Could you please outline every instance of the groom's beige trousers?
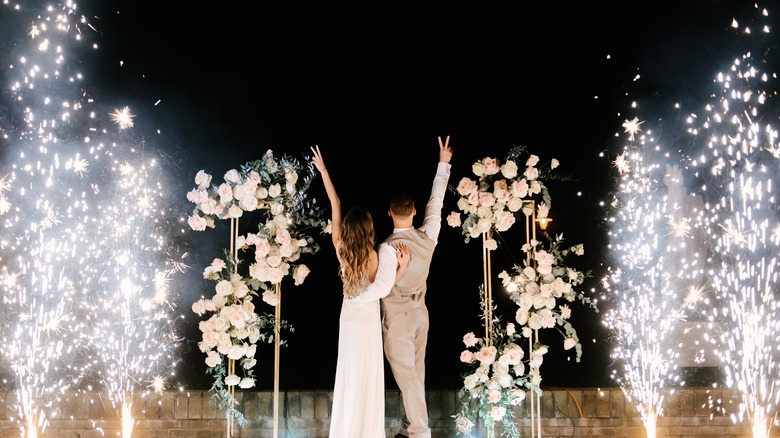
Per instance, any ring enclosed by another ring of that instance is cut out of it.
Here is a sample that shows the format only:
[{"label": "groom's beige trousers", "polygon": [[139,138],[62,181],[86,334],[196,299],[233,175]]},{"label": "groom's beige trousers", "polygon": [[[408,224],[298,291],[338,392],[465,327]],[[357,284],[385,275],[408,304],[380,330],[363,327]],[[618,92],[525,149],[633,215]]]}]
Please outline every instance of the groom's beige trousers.
[{"label": "groom's beige trousers", "polygon": [[428,412],[426,403],[425,384],[425,353],[427,342],[429,324],[428,311],[422,301],[405,303],[403,310],[399,309],[390,309],[384,312],[383,319],[384,350],[395,380],[401,391],[405,413],[400,433],[411,438],[431,438],[431,433],[428,427]]}]

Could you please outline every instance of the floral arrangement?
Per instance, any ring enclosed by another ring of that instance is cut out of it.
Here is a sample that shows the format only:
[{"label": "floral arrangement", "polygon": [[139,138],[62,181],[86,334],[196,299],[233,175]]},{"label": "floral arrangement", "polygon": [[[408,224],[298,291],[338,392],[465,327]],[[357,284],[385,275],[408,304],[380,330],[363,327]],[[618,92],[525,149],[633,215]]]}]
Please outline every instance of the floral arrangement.
[{"label": "floral arrangement", "polygon": [[[259,341],[274,342],[272,330],[276,322],[273,315],[256,313],[253,298],[262,294],[262,300],[273,307],[279,304],[278,287],[285,278],[290,276],[296,286],[302,284],[311,270],[299,260],[302,254],[318,252],[320,246],[306,233],[311,230],[326,231],[327,222],[322,219],[322,209],[316,205],[316,201],[307,199],[306,193],[315,175],[312,162],[305,167],[297,160],[285,155],[277,159],[269,149],[261,159],[249,162],[236,169],[229,170],[219,185],[212,184],[212,176],[201,169],[195,176],[196,187],[187,193],[187,199],[196,205],[187,222],[194,231],[201,231],[215,227],[215,219],[238,219],[248,212],[259,211],[262,215],[257,232],[236,236],[234,244],[252,263],[239,273],[241,261],[237,254],[226,254],[225,259],[215,259],[203,272],[204,279],[216,281],[213,298],[201,298],[192,305],[192,310],[200,316],[212,314],[199,324],[203,339],[197,345],[206,356],[205,361],[209,372],[215,379],[211,389],[220,407],[224,409],[243,426],[243,416],[234,408],[235,400],[227,393],[230,387],[250,388],[255,386],[254,373],[256,345]],[[243,376],[239,376],[232,364],[239,363]],[[284,321],[279,321],[280,326],[292,330],[291,326]]]},{"label": "floral arrangement", "polygon": [[508,272],[503,270],[499,275],[503,285],[510,294],[510,299],[519,306],[515,314],[515,321],[520,325],[522,336],[530,339],[534,331],[544,329],[557,328],[563,336],[563,350],[575,349],[577,363],[581,360],[582,349],[576,331],[569,321],[572,309],[565,303],[577,300],[598,312],[596,304],[582,292],[577,292],[575,288],[583,283],[586,278],[593,276],[591,271],[583,272],[570,267],[564,263],[570,255],[584,256],[584,245],[578,244],[563,249],[563,235],[557,235],[554,240],[546,233],[541,233],[549,241],[549,247],[545,248],[543,242],[533,239],[523,245],[522,250],[527,256],[521,265],[516,265]]},{"label": "floral arrangement", "polygon": [[[520,404],[525,398],[528,390],[539,391],[538,386],[530,374],[526,373],[526,362],[532,367],[541,361],[541,356],[547,351],[544,345],[535,345],[533,351],[525,361],[525,353],[520,344],[524,340],[511,322],[504,325],[498,317],[492,319],[492,341],[476,337],[473,332],[468,333],[462,338],[466,348],[460,355],[460,360],[468,366],[469,370],[464,375],[464,386],[458,391],[458,398],[461,408],[454,416],[458,435],[471,437],[476,419],[481,419],[491,433],[496,423],[502,423],[504,436],[520,437],[514,421],[514,407]],[[485,303],[482,299],[483,313],[485,309]]]},{"label": "floral arrangement", "polygon": [[[238,420],[239,426],[244,427],[245,423],[244,417],[236,408],[237,402],[229,393],[229,388],[237,386],[243,389],[255,387],[255,378],[253,369],[256,364],[255,354],[258,341],[274,342],[273,329],[276,317],[267,313],[257,315],[252,298],[258,293],[250,287],[251,282],[235,272],[235,259],[229,253],[224,260],[217,258],[203,271],[204,278],[216,281],[215,294],[211,299],[201,298],[192,305],[192,310],[200,316],[211,313],[209,318],[198,324],[203,336],[198,345],[199,349],[206,354],[205,362],[214,381],[210,390],[219,408],[225,410],[230,417]],[[230,360],[239,364],[243,377],[238,376],[235,367],[229,365]],[[291,331],[294,329],[286,322],[282,320],[280,326]]]},{"label": "floral arrangement", "polygon": [[[564,264],[565,259],[572,255],[581,256],[585,254],[582,243],[562,249],[563,237],[557,235],[546,250],[542,242],[533,239],[521,249],[529,256],[521,266],[515,265],[510,272],[503,271],[498,275],[511,298],[518,306],[513,321],[502,325],[499,317],[494,317],[492,323],[492,339],[477,338],[472,332],[466,334],[463,339],[466,349],[461,353],[460,360],[470,368],[464,374],[464,385],[458,393],[461,409],[454,416],[459,435],[470,436],[476,420],[481,418],[488,429],[492,431],[495,424],[502,423],[504,436],[516,438],[520,436],[514,423],[514,407],[525,399],[527,390],[539,391],[542,378],[539,370],[550,347],[532,340],[535,330],[557,328],[564,338],[563,345],[564,350],[575,349],[577,363],[581,358],[582,348],[575,329],[569,321],[572,309],[565,303],[577,300],[599,311],[590,298],[574,289],[592,274],[579,271]],[[524,363],[525,353],[520,345],[532,344],[528,359]],[[481,302],[484,311],[484,298]]]},{"label": "floral arrangement", "polygon": [[[472,164],[472,171],[478,180],[465,177],[460,180],[456,188],[449,187],[460,196],[457,203],[459,211],[453,211],[447,216],[447,223],[452,227],[461,227],[465,242],[486,233],[490,235],[493,231],[502,232],[508,230],[521,215],[529,215],[533,212],[528,210],[529,203],[525,201],[538,194],[543,197],[537,208],[537,217],[546,219],[551,203],[547,188],[543,182],[543,177],[552,177],[552,171],[560,164],[554,158],[548,167],[538,168],[539,156],[531,155],[527,158],[524,171],[520,174],[517,160],[522,154],[528,152],[524,146],[514,146],[503,162],[495,158],[487,157]],[[495,250],[495,243],[491,240],[492,245]],[[465,219],[460,215],[465,214]]]},{"label": "floral arrangement", "polygon": [[[541,377],[539,370],[549,347],[534,340],[534,334],[541,329],[557,328],[563,336],[563,350],[575,349],[578,363],[583,352],[576,331],[569,321],[571,310],[567,303],[578,300],[598,311],[594,302],[576,289],[592,273],[579,271],[566,265],[567,257],[584,255],[584,246],[579,244],[564,248],[562,234],[553,239],[545,232],[541,231],[546,243],[530,236],[522,248],[524,262],[498,274],[512,301],[518,305],[513,322],[502,325],[499,318],[493,317],[490,339],[480,339],[469,333],[462,339],[467,348],[461,354],[461,360],[471,368],[464,374],[464,385],[459,394],[462,409],[454,416],[459,433],[468,436],[475,425],[473,421],[481,418],[492,435],[494,424],[503,423],[504,436],[518,437],[512,407],[525,400],[526,390],[540,391]],[[462,178],[454,190],[460,197],[457,204],[460,212],[452,212],[447,219],[449,226],[461,227],[465,242],[485,234],[484,246],[493,251],[498,246],[491,236],[493,232],[501,233],[511,228],[520,216],[526,220],[534,214],[541,219],[548,217],[551,200],[544,179],[558,178],[551,173],[560,164],[554,158],[548,167],[538,168],[539,158],[531,154],[525,161],[525,170],[520,174],[516,162],[526,151],[525,147],[515,146],[503,162],[489,157],[475,162],[471,169],[478,179]],[[530,346],[527,368],[523,361],[524,353],[521,347],[527,341]],[[483,315],[487,308],[484,291],[481,290]],[[542,202],[536,202],[535,198],[542,197]]]}]

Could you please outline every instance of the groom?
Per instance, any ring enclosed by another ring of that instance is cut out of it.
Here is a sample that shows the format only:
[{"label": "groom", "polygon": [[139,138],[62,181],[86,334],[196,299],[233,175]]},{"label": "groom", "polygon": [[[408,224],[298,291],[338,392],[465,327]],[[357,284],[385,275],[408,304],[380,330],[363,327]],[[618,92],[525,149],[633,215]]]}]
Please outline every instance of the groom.
[{"label": "groom", "polygon": [[423,224],[418,229],[413,228],[413,219],[416,214],[414,198],[404,192],[390,199],[388,215],[392,218],[394,230],[384,241],[394,245],[403,241],[411,252],[411,259],[389,294],[381,300],[384,344],[384,351],[396,382],[401,392],[405,414],[397,438],[431,438],[431,432],[428,426],[428,415],[425,394],[425,357],[429,324],[428,311],[425,304],[426,284],[431,261],[441,227],[443,202],[450,174],[452,152],[448,136],[445,142],[439,137],[439,159],[430,196],[426,206]]}]

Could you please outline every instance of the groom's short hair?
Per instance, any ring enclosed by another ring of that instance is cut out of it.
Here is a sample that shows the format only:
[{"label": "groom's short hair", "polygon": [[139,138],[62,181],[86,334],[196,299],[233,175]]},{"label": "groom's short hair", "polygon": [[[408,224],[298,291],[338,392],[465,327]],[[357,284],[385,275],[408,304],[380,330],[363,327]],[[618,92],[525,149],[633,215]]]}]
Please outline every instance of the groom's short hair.
[{"label": "groom's short hair", "polygon": [[409,193],[404,191],[398,193],[390,199],[389,205],[390,209],[394,215],[401,216],[408,216],[412,214],[415,208],[415,204],[414,197]]}]

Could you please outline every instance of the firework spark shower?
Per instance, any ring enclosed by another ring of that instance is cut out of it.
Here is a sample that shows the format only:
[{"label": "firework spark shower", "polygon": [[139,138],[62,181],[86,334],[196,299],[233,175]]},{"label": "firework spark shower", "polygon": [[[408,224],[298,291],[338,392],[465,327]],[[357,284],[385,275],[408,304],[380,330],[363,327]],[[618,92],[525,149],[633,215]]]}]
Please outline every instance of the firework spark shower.
[{"label": "firework spark shower", "polygon": [[728,69],[717,74],[715,82],[720,89],[700,117],[690,119],[690,131],[705,140],[706,145],[691,165],[706,201],[703,228],[707,233],[711,247],[711,274],[713,298],[707,319],[712,336],[712,345],[721,360],[727,386],[738,390],[741,397],[736,420],[752,425],[754,438],[765,438],[776,423],[780,393],[780,364],[778,356],[780,325],[780,296],[778,290],[778,232],[780,225],[776,187],[780,173],[780,149],[775,122],[779,113],[776,94],[777,80],[776,71],[765,71],[774,64],[761,57],[773,53],[765,47],[771,41],[769,27],[763,19],[768,12],[762,10],[761,19],[750,21],[747,25],[734,22],[733,29],[741,38],[751,38],[752,48],[736,58]]},{"label": "firework spark shower", "polygon": [[[18,423],[24,436],[37,436],[57,413],[57,402],[92,384],[106,391],[116,411],[128,412],[133,394],[152,394],[164,390],[176,366],[175,293],[170,288],[172,278],[186,267],[173,241],[175,203],[166,198],[166,170],[146,140],[132,135],[133,117],[128,108],[115,109],[101,104],[90,89],[90,81],[81,70],[99,48],[94,27],[73,2],[33,11],[5,3],[3,13],[18,14],[18,22],[29,23],[12,59],[4,61],[10,77],[8,111],[1,120],[12,121],[0,127],[9,147],[0,175],[0,217],[3,229],[0,250],[3,300],[0,315],[3,349],[2,360],[12,372],[17,394]],[[123,420],[127,437],[132,429],[132,421]]]},{"label": "firework spark shower", "polygon": [[[626,146],[613,163],[620,175],[619,189],[611,206],[609,251],[615,266],[605,281],[617,304],[605,320],[616,338],[613,355],[621,365],[612,375],[641,413],[649,437],[654,436],[656,419],[663,414],[663,399],[674,387],[685,383],[680,374],[681,351],[688,346],[677,340],[692,322],[703,329],[692,360],[701,362],[706,355],[715,355],[727,386],[737,390],[741,397],[734,420],[752,425],[754,438],[767,437],[777,415],[780,369],[777,362],[780,321],[777,286],[778,208],[775,191],[780,155],[775,128],[769,122],[777,119],[775,72],[762,70],[773,64],[755,56],[774,53],[769,47],[768,11],[757,7],[745,26],[734,19],[730,28],[742,45],[752,48],[738,55],[726,71],[715,74],[714,87],[702,111],[684,115],[683,105],[673,104],[678,119],[685,118],[684,132],[667,132],[658,137],[651,126],[638,118],[625,121]],[[632,111],[641,114],[642,106],[634,104]],[[715,407],[730,401],[710,400]]]}]

